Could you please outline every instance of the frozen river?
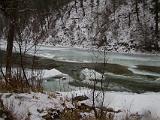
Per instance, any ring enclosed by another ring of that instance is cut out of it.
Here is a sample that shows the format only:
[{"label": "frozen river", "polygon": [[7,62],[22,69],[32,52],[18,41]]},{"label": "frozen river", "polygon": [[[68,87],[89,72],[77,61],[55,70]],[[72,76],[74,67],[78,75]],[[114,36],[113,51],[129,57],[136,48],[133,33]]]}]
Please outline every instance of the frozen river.
[{"label": "frozen river", "polygon": [[[75,88],[72,86],[91,87],[92,89],[92,79],[86,79],[87,77],[85,76],[91,76],[92,73],[95,72],[102,75],[102,73],[103,73],[105,77],[104,84],[104,89],[106,86],[106,90],[110,90],[123,91],[132,91],[136,92],[153,91],[160,91],[160,56],[158,55],[137,54],[115,53],[101,51],[95,50],[91,50],[79,48],[53,47],[55,46],[46,46],[40,45],[42,46],[37,46],[38,51],[37,51],[36,55],[42,57],[51,59],[57,61],[61,62],[62,66],[61,66],[57,68],[56,69],[63,73],[68,75],[69,77],[63,79],[58,77],[58,78],[51,74],[50,72],[50,77],[47,78],[48,82],[44,83],[47,87],[47,89],[56,90],[54,89],[55,87],[57,91],[59,89],[63,91],[63,88],[56,87],[59,86],[63,87],[68,90],[70,88],[68,87]],[[27,53],[33,55],[34,51],[34,49],[30,49]],[[98,82],[100,82],[100,79],[97,79],[97,88],[99,88],[100,87]],[[1,45],[1,49],[5,49],[5,45]],[[83,74],[85,73],[81,71],[87,70],[88,74]],[[105,84],[109,81],[110,82],[109,86]],[[18,49],[14,49],[14,51],[18,52]],[[106,64],[104,68],[104,64],[104,60]]]}]

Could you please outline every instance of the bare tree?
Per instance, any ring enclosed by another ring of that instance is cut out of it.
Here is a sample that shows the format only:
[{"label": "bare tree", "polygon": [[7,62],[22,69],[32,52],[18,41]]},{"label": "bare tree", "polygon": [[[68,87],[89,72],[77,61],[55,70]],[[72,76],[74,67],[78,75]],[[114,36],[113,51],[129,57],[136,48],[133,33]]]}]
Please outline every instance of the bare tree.
[{"label": "bare tree", "polygon": [[84,5],[83,4],[84,0],[80,0],[80,7],[81,7],[83,12],[83,16],[85,16],[85,12]]},{"label": "bare tree", "polygon": [[[28,31],[29,36],[33,37],[31,38],[34,44],[35,41],[34,47],[36,45],[40,42],[40,40],[46,36],[44,30],[45,26],[43,25],[46,24],[46,19],[51,13],[51,11],[55,11],[57,10],[65,4],[69,2],[69,0],[60,0],[62,1],[56,0],[51,1],[49,0],[39,0],[41,1],[33,0],[1,0],[0,3],[0,12],[6,20],[7,22],[5,26],[7,35],[6,37],[7,41],[6,58],[6,73],[5,77],[7,78],[8,82],[8,84],[11,84],[12,80],[12,71],[11,71],[13,63],[12,64],[13,50],[13,45],[15,40],[19,40],[19,49],[21,58],[21,66],[24,78],[25,78],[28,85],[29,85],[27,78],[24,71],[23,59],[22,54],[22,44],[25,42],[26,38],[22,37],[22,34],[28,26],[31,28],[33,26],[29,26],[31,24],[31,20],[33,23],[35,20],[37,26],[36,26],[31,30],[33,31]],[[31,36],[32,34],[33,32],[35,36]],[[38,35],[38,36],[36,35],[37,33]]]},{"label": "bare tree", "polygon": [[139,17],[139,9],[138,4],[138,0],[135,0],[135,10],[137,18],[137,21],[140,22]]},{"label": "bare tree", "polygon": [[155,34],[156,38],[155,43],[156,41],[155,46],[156,50],[160,50],[159,49],[158,41],[160,36],[159,35],[159,24],[158,26],[159,22],[159,18],[160,6],[160,2],[159,4],[158,0],[154,0],[155,8],[154,7],[155,11],[154,9],[155,13]]}]

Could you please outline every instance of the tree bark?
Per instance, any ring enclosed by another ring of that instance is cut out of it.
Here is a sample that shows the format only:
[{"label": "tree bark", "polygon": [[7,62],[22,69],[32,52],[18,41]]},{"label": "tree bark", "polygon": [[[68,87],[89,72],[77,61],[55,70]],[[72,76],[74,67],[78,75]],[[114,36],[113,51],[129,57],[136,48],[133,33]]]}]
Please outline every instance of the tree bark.
[{"label": "tree bark", "polygon": [[130,29],[131,21],[131,13],[129,11],[128,18],[128,25]]},{"label": "tree bark", "polygon": [[159,14],[158,16],[159,10],[158,0],[155,0],[155,38],[156,36],[155,45],[155,49],[158,50],[159,50],[158,40],[159,38],[159,28],[158,24],[159,20]]},{"label": "tree bark", "polygon": [[138,4],[138,0],[135,0],[135,6],[137,19],[138,23],[140,21],[139,18],[139,13]]},{"label": "tree bark", "polygon": [[155,33],[157,36],[159,31],[158,26],[158,18],[159,20],[158,12],[159,14],[158,7],[158,0],[155,0],[155,24],[156,22],[155,27]]},{"label": "tree bark", "polygon": [[7,78],[10,78],[11,76],[11,71],[12,59],[13,45],[14,38],[15,34],[15,25],[14,21],[11,21],[9,27],[9,29],[7,39],[7,46],[6,61],[6,74]]}]

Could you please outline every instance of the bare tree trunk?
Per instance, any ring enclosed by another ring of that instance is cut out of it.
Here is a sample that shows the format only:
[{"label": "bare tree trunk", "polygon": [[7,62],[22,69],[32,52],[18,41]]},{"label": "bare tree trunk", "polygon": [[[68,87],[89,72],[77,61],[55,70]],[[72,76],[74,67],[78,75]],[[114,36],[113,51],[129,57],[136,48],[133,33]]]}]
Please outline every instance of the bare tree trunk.
[{"label": "bare tree trunk", "polygon": [[147,8],[146,7],[147,2],[144,0],[142,0],[143,5],[143,9]]},{"label": "bare tree trunk", "polygon": [[113,4],[112,2],[113,6],[113,11],[115,15],[116,8],[116,5],[115,0],[113,0]]},{"label": "bare tree trunk", "polygon": [[9,29],[7,39],[7,47],[6,62],[6,75],[9,79],[11,76],[11,72],[12,58],[13,44],[15,33],[15,23],[12,21],[11,20],[9,27]]},{"label": "bare tree trunk", "polygon": [[76,13],[78,13],[77,2],[77,0],[74,0],[75,4]]},{"label": "bare tree trunk", "polygon": [[97,80],[95,75],[93,90],[92,97],[92,103],[93,101],[92,106],[93,110],[96,118],[98,118],[98,115],[95,104],[95,98],[96,86],[96,80]]},{"label": "bare tree trunk", "polygon": [[139,18],[139,13],[138,4],[138,0],[135,0],[135,7],[137,19],[138,23],[140,21]]},{"label": "bare tree trunk", "polygon": [[100,119],[103,119],[103,112],[104,112],[102,108],[103,108],[104,104],[105,94],[105,92],[103,88],[104,81],[103,83],[105,76],[104,77],[105,72],[106,60],[106,54],[105,47],[103,53],[104,51],[104,59],[103,63],[104,61],[103,66],[103,71],[101,81],[101,87],[102,95],[102,99],[100,109]]},{"label": "bare tree trunk", "polygon": [[159,14],[158,7],[158,0],[155,0],[155,24],[156,22],[155,27],[155,32],[157,36],[159,30],[158,29],[158,18],[159,20],[158,12]]},{"label": "bare tree trunk", "polygon": [[155,34],[156,38],[155,43],[155,49],[158,50],[159,48],[158,44],[159,34],[159,28],[158,24],[159,20],[159,14],[158,16],[159,11],[158,0],[155,0]]},{"label": "bare tree trunk", "polygon": [[[25,80],[27,87],[30,87],[30,85],[26,75],[23,61],[22,47],[22,39],[20,37],[21,41],[19,44],[20,56],[20,65],[22,70],[23,76]],[[23,80],[21,78],[21,84],[23,84]],[[22,87],[22,89],[23,89],[23,88]]]},{"label": "bare tree trunk", "polygon": [[128,25],[130,29],[131,21],[131,13],[129,11],[128,18]]},{"label": "bare tree trunk", "polygon": [[82,9],[83,12],[83,16],[85,16],[85,11],[83,3],[85,1],[81,0],[80,1],[80,5]]},{"label": "bare tree trunk", "polygon": [[91,13],[93,10],[94,4],[94,0],[90,0],[91,6]]}]

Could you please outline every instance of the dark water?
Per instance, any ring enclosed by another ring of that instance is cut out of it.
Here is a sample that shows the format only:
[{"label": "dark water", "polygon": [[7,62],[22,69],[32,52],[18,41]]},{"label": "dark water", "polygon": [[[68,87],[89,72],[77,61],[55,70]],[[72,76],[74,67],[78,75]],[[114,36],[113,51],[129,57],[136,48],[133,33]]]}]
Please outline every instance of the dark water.
[{"label": "dark water", "polygon": [[[85,82],[85,79],[80,78],[81,72],[83,69],[87,68],[90,70],[94,70],[99,73],[104,74],[105,79],[103,81],[103,85],[102,85],[104,90],[123,91],[141,92],[152,91],[160,91],[160,56],[154,55],[134,55],[126,54],[110,53],[106,53],[98,51],[85,50],[72,48],[55,48],[45,47],[41,46],[43,47],[37,52],[39,52],[37,56],[42,56],[40,57],[36,57],[37,69],[50,69],[54,68],[58,70],[63,73],[67,74],[69,77],[64,80],[60,78],[56,78],[52,77],[47,79],[47,82],[44,82],[45,88],[48,90],[66,91],[74,89],[79,89],[79,87],[86,87],[93,88],[93,85]],[[25,66],[30,69],[32,56],[32,51],[30,51],[30,55],[24,56],[25,62]],[[19,63],[18,53],[14,53],[13,57],[15,66]],[[97,83],[96,85],[96,89],[101,89],[100,84],[102,80],[96,79]],[[6,52],[2,51],[0,52],[3,54]],[[105,59],[105,64],[103,63]],[[2,61],[3,64],[3,58]]]}]

